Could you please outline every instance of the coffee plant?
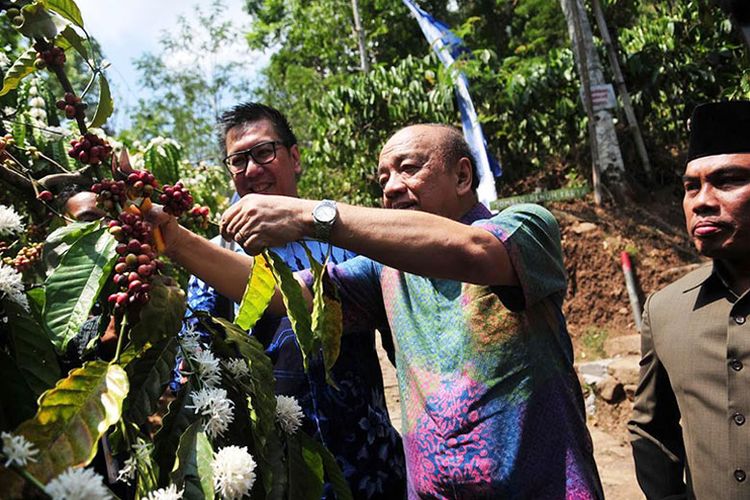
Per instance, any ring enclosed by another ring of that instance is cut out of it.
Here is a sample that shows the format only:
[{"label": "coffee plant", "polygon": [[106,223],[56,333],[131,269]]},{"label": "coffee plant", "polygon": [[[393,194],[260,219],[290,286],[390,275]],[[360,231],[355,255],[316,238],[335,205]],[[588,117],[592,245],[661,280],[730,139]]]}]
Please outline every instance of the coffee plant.
[{"label": "coffee plant", "polygon": [[[0,372],[6,388],[0,395],[0,488],[3,498],[51,497],[56,498],[320,498],[326,478],[339,498],[352,498],[339,467],[325,447],[300,430],[301,409],[293,398],[275,397],[272,365],[259,342],[245,333],[261,316],[277,286],[281,291],[306,361],[322,352],[327,370],[335,363],[341,334],[340,304],[323,290],[324,266],[314,262],[313,312],[309,312],[290,270],[270,251],[257,258],[235,323],[186,309],[185,291],[179,286],[178,269],[163,256],[164,244],[159,227],[152,223],[152,211],[162,209],[189,227],[209,232],[211,210],[221,210],[223,201],[200,205],[192,192],[210,194],[212,190],[179,178],[183,167],[179,145],[167,139],[152,139],[145,147],[131,141],[131,152],[100,129],[114,109],[102,63],[95,60],[79,9],[73,0],[20,0],[14,3],[0,2],[5,14],[29,45],[5,73],[0,96],[17,96],[13,119],[3,121],[0,137],[0,182],[13,188],[0,208]],[[66,211],[63,194],[72,183],[91,193],[100,217],[90,222],[74,220]],[[77,91],[67,74],[71,54],[82,55],[92,74],[87,88]],[[181,390],[174,394],[168,389],[178,353],[187,365]],[[211,334],[208,344],[192,329],[196,322]],[[93,84],[99,88],[95,112],[88,111]],[[63,95],[51,95],[58,85]]]}]

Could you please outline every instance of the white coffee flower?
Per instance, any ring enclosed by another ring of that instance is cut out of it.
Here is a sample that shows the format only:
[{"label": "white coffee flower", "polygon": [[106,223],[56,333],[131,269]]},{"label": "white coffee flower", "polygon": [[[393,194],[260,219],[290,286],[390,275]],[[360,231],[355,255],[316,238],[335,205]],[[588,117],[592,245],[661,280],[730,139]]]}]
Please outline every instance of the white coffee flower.
[{"label": "white coffee flower", "polygon": [[118,474],[117,481],[122,481],[129,485],[134,478],[137,470],[138,462],[146,460],[153,450],[153,444],[147,442],[140,438],[137,441],[132,447],[133,453],[124,463]]},{"label": "white coffee flower", "polygon": [[0,205],[0,236],[10,235],[22,232],[25,229],[21,219],[21,216],[17,213],[13,207],[2,205]]},{"label": "white coffee flower", "polygon": [[233,410],[234,404],[232,400],[228,399],[226,390],[219,388],[210,388],[210,387],[189,393],[194,404],[185,407],[194,409],[195,413],[208,417],[204,423],[204,431],[212,438],[218,436],[222,436],[234,419]]},{"label": "white coffee flower", "polygon": [[229,360],[222,363],[234,378],[240,378],[246,376],[250,373],[248,364],[246,360],[241,358],[233,358]]},{"label": "white coffee flower", "polygon": [[103,483],[103,478],[90,469],[78,468],[70,467],[48,483],[45,488],[46,493],[56,500],[94,500],[107,499],[111,498],[110,492]]},{"label": "white coffee flower", "polygon": [[175,484],[170,486],[163,488],[150,492],[147,496],[142,498],[142,500],[181,500],[184,490],[177,491]]},{"label": "white coffee flower", "polygon": [[228,446],[215,453],[212,467],[215,492],[220,494],[222,498],[229,500],[241,499],[244,495],[248,495],[255,481],[256,476],[254,472],[256,463],[246,447]]},{"label": "white coffee flower", "polygon": [[221,369],[219,363],[219,361],[209,349],[207,349],[194,353],[189,357],[196,365],[196,370],[203,384],[209,387],[215,387],[219,385],[221,381]]},{"label": "white coffee flower", "polygon": [[12,267],[0,263],[0,295],[4,295],[18,304],[27,311],[29,311],[29,306],[27,298],[24,292],[24,287],[21,279],[21,275]]},{"label": "white coffee flower", "polygon": [[47,117],[47,115],[44,109],[36,107],[33,107],[29,109],[29,116],[38,121],[45,121]]},{"label": "white coffee flower", "polygon": [[6,459],[4,466],[8,467],[12,464],[21,467],[26,466],[29,461],[36,462],[35,456],[38,452],[34,445],[23,436],[19,435],[14,435],[3,431],[0,435],[0,439],[2,439],[2,453]]},{"label": "white coffee flower", "polygon": [[275,397],[277,402],[276,409],[276,419],[282,429],[286,434],[293,435],[298,430],[302,423],[303,415],[301,407],[294,397],[279,395]]},{"label": "white coffee flower", "polygon": [[182,352],[185,357],[192,357],[198,352],[202,350],[201,339],[200,332],[196,331],[194,324],[186,324],[186,325],[183,331],[180,335],[179,342]]},{"label": "white coffee flower", "polygon": [[135,474],[137,470],[137,460],[135,455],[131,455],[123,464],[123,468],[119,470],[118,475],[115,481],[121,482],[125,482],[128,486],[135,478]]},{"label": "white coffee flower", "polygon": [[38,97],[33,97],[29,100],[29,104],[31,107],[40,108],[44,108],[45,106],[45,100],[41,97],[36,96]]}]

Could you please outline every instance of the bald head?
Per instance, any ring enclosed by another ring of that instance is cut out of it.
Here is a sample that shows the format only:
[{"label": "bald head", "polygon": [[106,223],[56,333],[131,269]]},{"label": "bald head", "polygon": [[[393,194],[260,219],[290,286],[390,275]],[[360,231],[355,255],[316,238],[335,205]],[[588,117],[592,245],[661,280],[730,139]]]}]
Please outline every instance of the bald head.
[{"label": "bald head", "polygon": [[456,219],[460,217],[476,203],[474,164],[469,149],[460,133],[454,128],[438,124],[420,124],[406,127],[398,131],[387,141],[380,154],[377,178],[383,192],[383,206],[387,208],[406,209],[416,209]]}]

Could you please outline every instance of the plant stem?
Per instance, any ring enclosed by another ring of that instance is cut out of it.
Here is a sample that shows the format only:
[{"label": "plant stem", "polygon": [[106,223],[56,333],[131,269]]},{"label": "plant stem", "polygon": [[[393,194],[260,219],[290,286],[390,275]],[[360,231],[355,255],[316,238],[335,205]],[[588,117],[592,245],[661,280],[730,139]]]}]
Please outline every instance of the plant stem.
[{"label": "plant stem", "polygon": [[16,466],[14,466],[14,470],[28,482],[42,492],[45,498],[50,498],[45,489],[45,485],[44,485],[34,476],[24,468]]},{"label": "plant stem", "polygon": [[118,337],[117,345],[115,355],[111,363],[118,363],[121,352],[121,348],[128,324],[127,318],[127,314],[124,314],[121,323],[120,331]]}]

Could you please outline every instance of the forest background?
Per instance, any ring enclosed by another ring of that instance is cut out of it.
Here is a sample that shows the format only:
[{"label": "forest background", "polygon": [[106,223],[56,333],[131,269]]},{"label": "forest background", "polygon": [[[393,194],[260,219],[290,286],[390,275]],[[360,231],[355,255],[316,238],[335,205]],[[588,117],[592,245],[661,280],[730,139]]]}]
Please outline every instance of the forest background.
[{"label": "forest background", "polygon": [[[362,69],[350,2],[339,0],[296,1],[251,0],[244,3],[252,21],[249,26],[234,26],[222,15],[226,6],[218,0],[181,19],[176,30],[162,35],[160,52],[143,54],[136,62],[142,87],[137,105],[118,110],[130,117],[127,129],[103,129],[131,149],[146,148],[150,139],[169,137],[181,161],[179,175],[193,188],[196,198],[219,213],[230,196],[228,179],[220,167],[220,151],[215,132],[216,117],[227,105],[250,98],[272,104],[287,113],[301,142],[305,172],[300,181],[301,196],[319,198],[327,196],[354,203],[376,206],[379,196],[373,173],[379,148],[393,131],[409,123],[425,121],[460,124],[450,73],[440,65],[404,4],[398,0],[363,0],[357,3],[364,33],[368,71]],[[499,193],[509,195],[508,186],[530,175],[543,178],[545,169],[555,169],[544,188],[577,187],[590,183],[591,158],[578,74],[560,3],[538,0],[426,1],[419,5],[453,28],[472,52],[455,64],[469,76],[471,93],[491,152],[503,163],[504,176],[498,180]],[[622,110],[616,109],[616,128],[630,182],[651,190],[676,182],[686,139],[685,122],[695,104],[712,99],[750,97],[750,70],[742,42],[725,12],[709,1],[643,2],[632,0],[608,0],[602,4],[654,169],[653,185],[647,181]],[[33,80],[26,80],[14,91],[0,97],[3,127],[10,130],[31,122],[28,89]],[[249,49],[271,51],[270,61],[261,68],[244,61],[221,62],[215,55],[239,37],[246,38]],[[0,16],[0,43],[4,48],[3,70],[26,48],[6,16]],[[169,57],[186,52],[199,55],[191,64],[169,65]],[[30,163],[37,179],[53,171],[43,160]],[[607,80],[612,81],[600,35],[594,30]],[[50,126],[69,125],[49,111]],[[3,202],[26,203],[24,195]]]}]

